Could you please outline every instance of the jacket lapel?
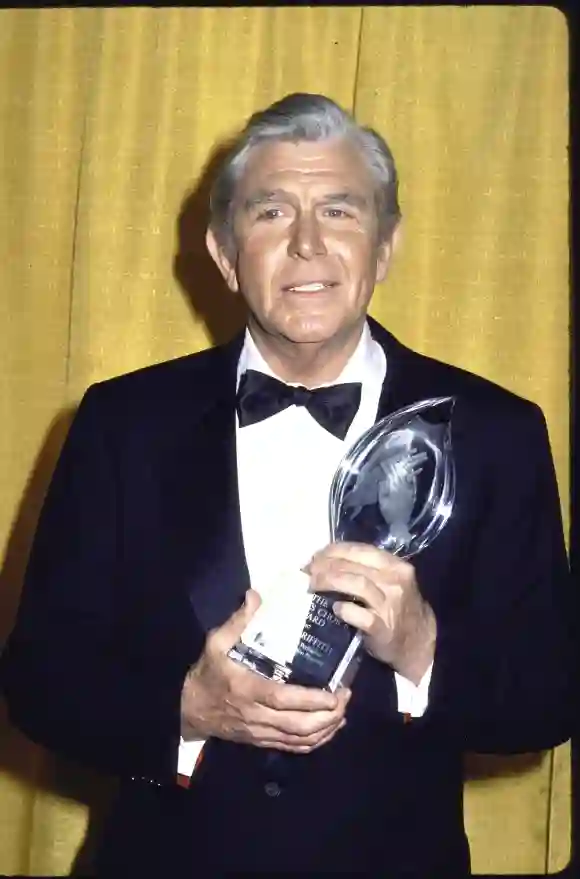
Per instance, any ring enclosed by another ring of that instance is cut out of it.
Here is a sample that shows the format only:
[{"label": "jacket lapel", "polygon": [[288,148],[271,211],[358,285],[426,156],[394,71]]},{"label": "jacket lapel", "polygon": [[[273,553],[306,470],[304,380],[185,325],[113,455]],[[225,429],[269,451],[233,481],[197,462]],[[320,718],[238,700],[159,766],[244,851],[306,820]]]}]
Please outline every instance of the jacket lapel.
[{"label": "jacket lapel", "polygon": [[196,421],[191,444],[195,486],[194,496],[201,500],[194,517],[195,534],[190,538],[195,550],[189,585],[189,599],[199,622],[205,631],[220,625],[239,607],[250,584],[243,544],[239,503],[236,453],[235,402],[236,369],[243,338],[239,337],[228,345],[216,350],[216,363],[210,381],[212,399]]},{"label": "jacket lapel", "polygon": [[402,384],[400,380],[400,365],[402,345],[377,322],[369,316],[368,321],[373,339],[380,344],[384,351],[387,363],[386,374],[378,404],[377,421],[391,414],[408,403],[413,401],[409,397],[409,393]]}]

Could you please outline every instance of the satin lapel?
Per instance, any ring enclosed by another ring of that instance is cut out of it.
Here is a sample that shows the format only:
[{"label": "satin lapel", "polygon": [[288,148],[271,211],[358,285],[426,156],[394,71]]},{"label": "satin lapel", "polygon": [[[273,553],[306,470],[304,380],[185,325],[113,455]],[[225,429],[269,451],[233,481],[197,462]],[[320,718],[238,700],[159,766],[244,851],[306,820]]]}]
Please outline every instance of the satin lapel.
[{"label": "satin lapel", "polygon": [[379,420],[391,414],[411,401],[408,397],[400,380],[400,359],[398,350],[399,346],[395,338],[369,316],[368,320],[373,338],[380,344],[384,351],[387,363],[386,374],[379,401],[376,420]]},{"label": "satin lapel", "polygon": [[198,501],[194,519],[195,532],[190,541],[194,551],[188,588],[190,601],[199,622],[205,631],[222,624],[239,606],[250,584],[243,544],[239,503],[236,454],[235,411],[235,370],[240,347],[237,343],[226,347],[211,384],[214,398],[195,425],[191,446],[195,483],[195,496]]},{"label": "satin lapel", "polygon": [[[372,318],[368,318],[369,326],[373,337],[381,346],[385,352],[387,364],[386,375],[379,402],[377,420],[391,414],[399,409],[427,398],[457,393],[457,376],[452,369],[415,352],[403,345]],[[457,405],[453,419],[457,422]]]}]

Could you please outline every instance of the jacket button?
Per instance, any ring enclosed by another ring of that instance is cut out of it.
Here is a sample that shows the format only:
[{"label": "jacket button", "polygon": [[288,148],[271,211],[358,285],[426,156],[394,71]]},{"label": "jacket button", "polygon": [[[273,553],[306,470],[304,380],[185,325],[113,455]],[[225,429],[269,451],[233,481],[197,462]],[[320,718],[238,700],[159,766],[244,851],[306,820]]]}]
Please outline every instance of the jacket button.
[{"label": "jacket button", "polygon": [[265,793],[270,797],[277,797],[281,794],[281,789],[279,784],[275,782],[269,782],[265,784],[264,789]]}]

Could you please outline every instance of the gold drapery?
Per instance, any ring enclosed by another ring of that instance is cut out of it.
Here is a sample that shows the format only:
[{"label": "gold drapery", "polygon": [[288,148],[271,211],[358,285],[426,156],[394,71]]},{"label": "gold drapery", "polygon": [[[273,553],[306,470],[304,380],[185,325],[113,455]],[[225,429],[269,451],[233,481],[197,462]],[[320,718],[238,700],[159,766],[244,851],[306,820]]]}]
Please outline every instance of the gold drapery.
[{"label": "gold drapery", "polygon": [[[1,633],[9,630],[34,522],[66,425],[66,414],[91,382],[208,346],[214,338],[204,320],[228,323],[206,286],[215,283],[197,243],[192,241],[189,274],[193,305],[178,282],[179,216],[184,196],[202,175],[209,152],[255,110],[291,91],[325,92],[381,131],[391,144],[400,169],[404,237],[389,277],[377,290],[371,312],[406,343],[422,351],[480,373],[539,403],[546,413],[564,502],[568,491],[568,285],[567,34],[565,19],[552,7],[447,7],[113,8],[0,10],[0,187],[4,198],[0,219],[0,465]],[[471,762],[466,794],[467,823],[476,872],[533,873],[561,869],[569,859],[569,752],[565,746],[544,757],[504,761]],[[0,873],[63,874],[68,871],[86,828],[91,781],[78,782],[77,769],[55,771],[53,760],[4,725],[0,734]]]}]

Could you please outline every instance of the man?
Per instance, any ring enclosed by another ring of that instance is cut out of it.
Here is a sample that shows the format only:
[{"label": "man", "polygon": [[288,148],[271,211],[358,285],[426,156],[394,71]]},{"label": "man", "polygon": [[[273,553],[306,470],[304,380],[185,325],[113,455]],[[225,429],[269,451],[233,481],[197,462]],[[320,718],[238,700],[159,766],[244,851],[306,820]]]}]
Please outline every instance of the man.
[{"label": "man", "polygon": [[[470,874],[462,814],[462,751],[516,752],[549,748],[570,737],[572,672],[571,595],[555,479],[543,417],[536,406],[476,376],[413,353],[366,316],[374,285],[385,277],[400,232],[396,171],[387,144],[323,96],[295,94],[252,118],[215,181],[207,245],[229,287],[246,298],[249,314],[246,334],[225,346],[98,384],[87,391],[67,439],[39,524],[18,620],[3,658],[3,684],[13,719],[27,734],[48,747],[120,777],[121,787],[100,852],[100,875],[248,872],[366,872],[392,876],[450,877]],[[418,400],[441,395],[456,396],[453,423],[457,492],[453,517],[439,538],[410,564],[364,543],[328,545],[327,505],[330,480],[343,453],[376,419]],[[352,687],[333,693],[265,680],[226,656],[260,605],[259,592],[304,569],[312,590],[344,593],[335,612],[365,633],[365,653]],[[207,743],[188,789],[175,785],[178,755],[199,740]],[[324,390],[322,416],[304,389],[343,384],[350,388]],[[345,418],[329,423],[329,407]]]}]

